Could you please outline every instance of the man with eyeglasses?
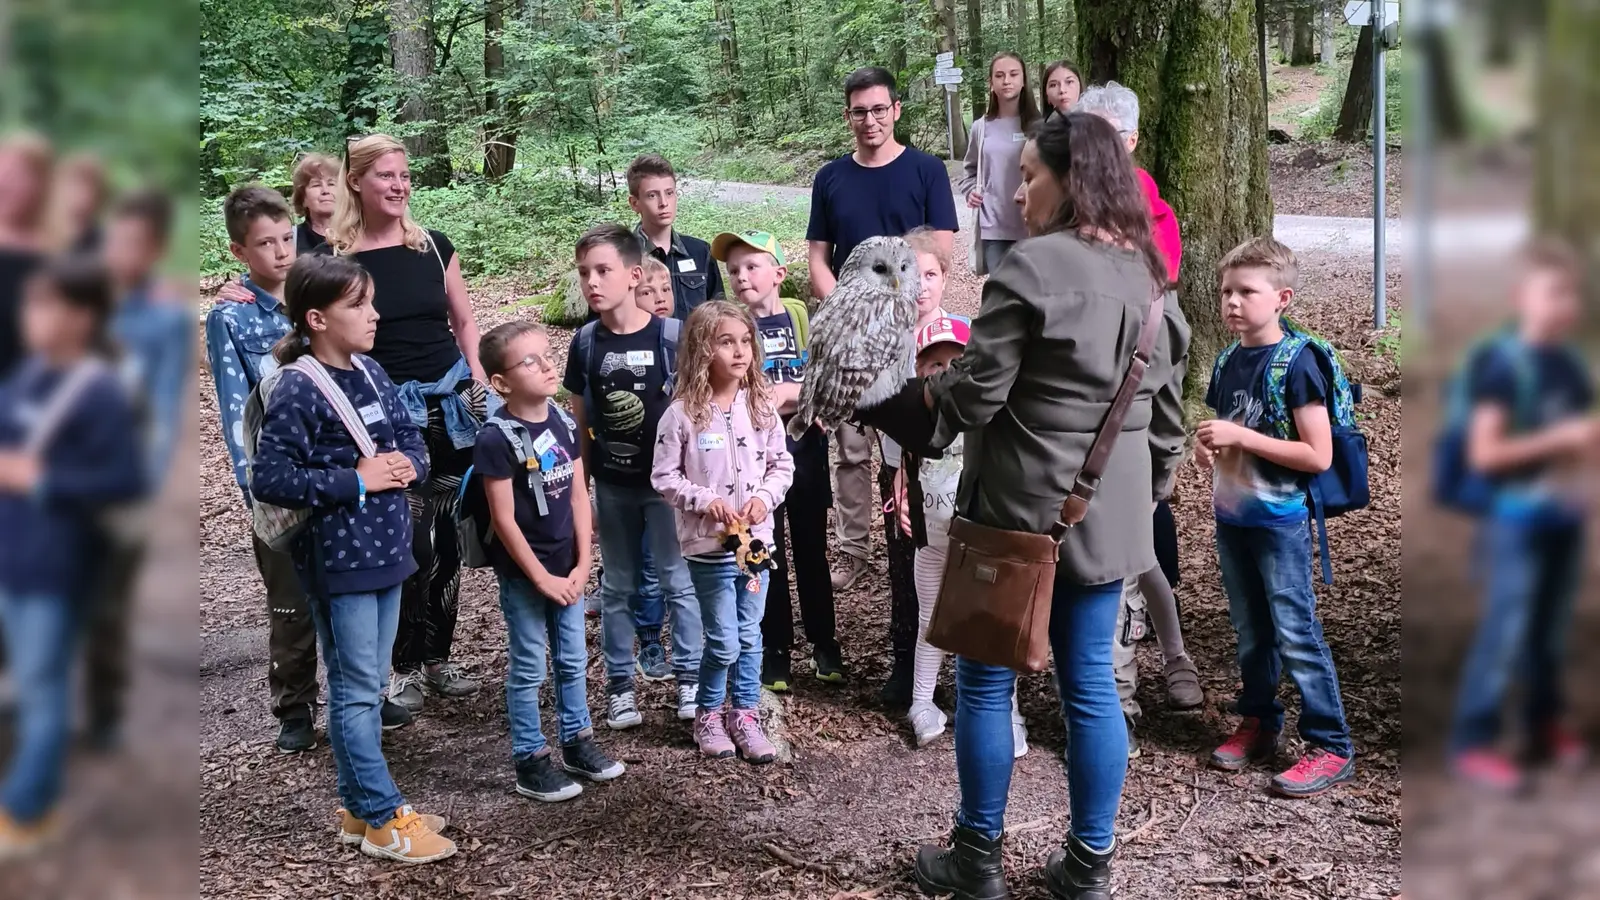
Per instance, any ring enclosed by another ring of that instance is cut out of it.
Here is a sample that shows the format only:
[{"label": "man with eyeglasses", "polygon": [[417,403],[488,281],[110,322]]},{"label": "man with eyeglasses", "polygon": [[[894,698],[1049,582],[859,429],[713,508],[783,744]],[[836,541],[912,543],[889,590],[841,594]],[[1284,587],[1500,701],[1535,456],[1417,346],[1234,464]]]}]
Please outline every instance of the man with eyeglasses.
[{"label": "man with eyeglasses", "polygon": [[[844,117],[854,136],[855,151],[824,166],[814,178],[808,236],[809,281],[814,295],[823,301],[834,288],[839,268],[859,243],[873,236],[903,235],[922,225],[935,230],[946,254],[959,227],[952,188],[944,165],[937,157],[897,142],[893,130],[902,113],[893,75],[880,67],[863,67],[850,74],[843,85],[846,102]],[[833,589],[844,590],[866,570],[871,549],[870,532],[874,511],[871,471],[872,435],[855,425],[838,430],[839,462],[836,471],[836,527],[845,559],[843,569],[832,574]],[[917,619],[914,593],[896,603],[890,618],[896,669],[883,698],[893,707],[909,702],[910,668]],[[844,680],[841,671],[827,681]]]}]

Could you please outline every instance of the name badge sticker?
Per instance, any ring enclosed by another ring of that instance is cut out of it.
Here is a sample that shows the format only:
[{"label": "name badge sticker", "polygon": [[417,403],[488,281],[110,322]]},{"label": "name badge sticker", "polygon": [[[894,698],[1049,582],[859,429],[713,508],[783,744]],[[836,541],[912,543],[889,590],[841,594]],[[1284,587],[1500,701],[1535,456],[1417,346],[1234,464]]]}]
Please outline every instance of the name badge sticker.
[{"label": "name badge sticker", "polygon": [[724,449],[726,445],[726,436],[722,434],[701,434],[698,439],[698,445],[701,450],[717,450]]},{"label": "name badge sticker", "polygon": [[682,259],[677,262],[679,272],[684,273],[696,271],[696,262],[691,258],[689,259]]},{"label": "name badge sticker", "polygon": [[385,416],[380,403],[376,402],[362,407],[357,411],[365,424],[371,425],[385,420]]},{"label": "name badge sticker", "polygon": [[1012,139],[1014,143],[1023,143],[1027,138],[1026,134],[1021,132],[1014,132]]},{"label": "name badge sticker", "polygon": [[763,347],[765,353],[770,354],[786,350],[788,346],[788,342],[786,337],[780,335],[776,336],[768,336],[763,338]]},{"label": "name badge sticker", "polygon": [[626,355],[625,364],[630,367],[637,366],[650,366],[654,365],[654,352],[649,350],[642,351],[628,351]]},{"label": "name badge sticker", "polygon": [[542,457],[545,452],[550,449],[558,442],[553,432],[547,430],[541,433],[539,437],[534,440],[533,445],[534,455]]}]

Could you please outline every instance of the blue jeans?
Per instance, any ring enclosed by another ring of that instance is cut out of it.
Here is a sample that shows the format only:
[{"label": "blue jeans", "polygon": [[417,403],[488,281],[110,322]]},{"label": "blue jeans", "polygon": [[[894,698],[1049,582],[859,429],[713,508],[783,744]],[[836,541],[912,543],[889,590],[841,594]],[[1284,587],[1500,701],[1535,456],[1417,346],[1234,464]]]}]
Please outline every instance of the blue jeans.
[{"label": "blue jeans", "polygon": [[636,630],[640,641],[659,641],[661,629],[665,621],[665,609],[664,598],[650,546],[650,540],[647,533],[641,543],[640,586],[633,599],[632,608]]},{"label": "blue jeans", "polygon": [[1302,697],[1298,729],[1304,741],[1348,759],[1353,753],[1333,660],[1316,613],[1312,574],[1312,534],[1309,520],[1290,525],[1247,527],[1216,523],[1216,539],[1223,583],[1229,600],[1229,616],[1238,638],[1237,655],[1242,684],[1237,707],[1242,716],[1260,718],[1264,728],[1277,731],[1283,728],[1284,708],[1276,696],[1281,674],[1285,669]]},{"label": "blue jeans", "polygon": [[757,591],[748,590],[750,577],[741,572],[732,560],[722,563],[687,562],[699,603],[705,637],[705,651],[700,664],[697,704],[702,710],[722,707],[726,694],[730,694],[735,709],[755,709],[759,703],[762,656],[761,624],[764,614],[770,571],[759,573]]},{"label": "blue jeans", "polygon": [[636,626],[630,603],[640,588],[643,568],[642,543],[647,536],[672,622],[672,669],[679,682],[695,682],[700,663],[702,639],[699,608],[686,563],[679,548],[673,512],[664,499],[649,486],[621,486],[596,480],[595,489],[598,517],[597,528],[604,569],[601,581],[602,609],[602,637],[607,677],[610,682],[632,681]]},{"label": "blue jeans", "polygon": [[51,595],[14,595],[0,591],[0,617],[7,653],[7,664],[16,689],[17,707],[15,742],[8,770],[0,794],[0,804],[11,818],[21,824],[33,824],[51,812],[60,796],[67,751],[71,705],[69,688],[74,651],[80,631],[80,609],[69,599]]},{"label": "blue jeans", "polygon": [[[1050,622],[1050,637],[1070,749],[1067,768],[1072,833],[1093,850],[1111,846],[1127,763],[1127,733],[1114,682],[1111,655],[1114,630],[1122,594],[1122,581],[1090,586],[1074,584],[1058,572]],[[956,823],[994,839],[1002,833],[1013,764],[1011,713],[1016,671],[959,657],[956,662],[957,705],[954,738],[961,797]]]},{"label": "blue jeans", "polygon": [[1461,678],[1451,742],[1454,753],[1494,744],[1500,733],[1501,709],[1514,672],[1526,679],[1525,717],[1531,732],[1556,721],[1565,707],[1561,678],[1568,633],[1582,570],[1585,546],[1585,527],[1576,522],[1545,527],[1514,519],[1491,517],[1483,523],[1479,558],[1488,566],[1484,611]]},{"label": "blue jeans", "polygon": [[308,597],[327,674],[328,691],[327,730],[336,769],[338,795],[346,809],[375,828],[383,826],[405,802],[389,772],[381,747],[381,706],[399,619],[401,585],[375,592]]},{"label": "blue jeans", "polygon": [[542,751],[547,743],[541,727],[538,692],[545,680],[547,655],[555,671],[554,697],[559,719],[559,738],[563,745],[571,743],[581,734],[592,727],[586,699],[587,654],[582,603],[563,606],[543,596],[528,579],[500,578],[499,599],[508,629],[509,657],[506,692],[513,758],[518,761]]}]

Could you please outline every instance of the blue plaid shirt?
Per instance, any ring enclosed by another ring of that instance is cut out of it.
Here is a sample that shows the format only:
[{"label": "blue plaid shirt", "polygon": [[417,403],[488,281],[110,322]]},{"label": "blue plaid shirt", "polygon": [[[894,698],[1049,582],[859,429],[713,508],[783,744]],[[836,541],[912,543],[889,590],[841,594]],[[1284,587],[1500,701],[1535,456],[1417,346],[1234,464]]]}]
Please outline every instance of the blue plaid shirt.
[{"label": "blue plaid shirt", "polygon": [[208,313],[205,326],[206,350],[217,393],[222,433],[233,465],[236,481],[243,492],[247,506],[250,501],[247,466],[244,450],[243,425],[245,405],[256,386],[278,366],[270,350],[292,328],[280,301],[245,278],[243,284],[257,296],[254,303],[220,302]]}]

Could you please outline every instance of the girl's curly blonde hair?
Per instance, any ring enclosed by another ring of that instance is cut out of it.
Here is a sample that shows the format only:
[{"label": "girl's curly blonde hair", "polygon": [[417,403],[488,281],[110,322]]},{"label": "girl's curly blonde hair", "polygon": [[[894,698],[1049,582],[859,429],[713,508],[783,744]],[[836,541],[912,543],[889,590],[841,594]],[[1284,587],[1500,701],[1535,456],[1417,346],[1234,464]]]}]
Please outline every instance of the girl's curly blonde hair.
[{"label": "girl's curly blonde hair", "polygon": [[718,326],[723,319],[733,319],[744,325],[752,336],[752,361],[740,386],[746,393],[751,420],[759,428],[769,428],[776,418],[771,389],[763,370],[763,350],[752,314],[744,305],[723,300],[713,300],[701,304],[692,311],[687,321],[678,354],[674,400],[681,400],[693,424],[698,428],[710,427],[714,408],[710,375],[712,359],[715,352]]}]

